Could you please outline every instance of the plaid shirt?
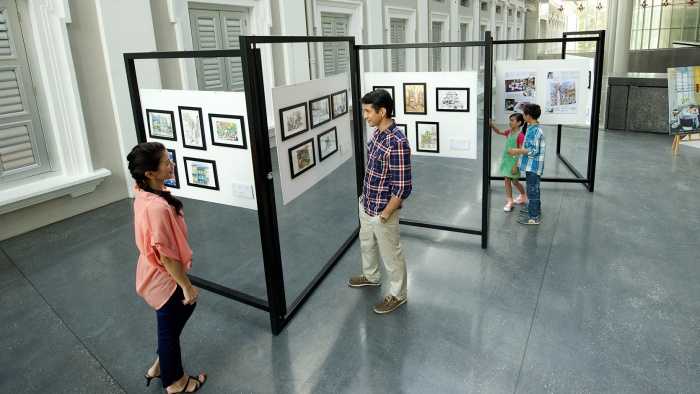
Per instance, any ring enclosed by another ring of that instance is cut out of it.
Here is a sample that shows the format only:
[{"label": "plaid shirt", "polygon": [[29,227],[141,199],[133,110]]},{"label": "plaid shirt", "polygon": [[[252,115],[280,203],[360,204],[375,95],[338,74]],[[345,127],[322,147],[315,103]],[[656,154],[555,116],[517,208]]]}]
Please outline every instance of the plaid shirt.
[{"label": "plaid shirt", "polygon": [[385,132],[375,129],[372,137],[368,144],[368,159],[364,181],[362,201],[365,212],[371,216],[377,216],[383,211],[393,195],[403,200],[407,198],[412,190],[411,163],[410,164],[411,151],[408,140],[394,123]]},{"label": "plaid shirt", "polygon": [[528,149],[528,155],[522,155],[519,160],[519,168],[521,172],[533,172],[540,176],[543,174],[544,166],[545,149],[546,147],[544,134],[539,124],[535,124],[528,126],[523,146],[523,148]]}]

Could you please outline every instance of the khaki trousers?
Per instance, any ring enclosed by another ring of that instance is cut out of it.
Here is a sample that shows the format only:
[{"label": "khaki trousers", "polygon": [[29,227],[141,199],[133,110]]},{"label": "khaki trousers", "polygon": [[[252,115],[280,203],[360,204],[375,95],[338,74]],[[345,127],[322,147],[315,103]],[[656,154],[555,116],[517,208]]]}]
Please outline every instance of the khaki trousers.
[{"label": "khaki trousers", "polygon": [[372,217],[366,214],[361,203],[358,208],[361,227],[359,235],[361,247],[363,275],[370,281],[377,282],[381,281],[381,273],[379,269],[380,254],[390,282],[389,294],[404,300],[407,296],[407,279],[406,262],[401,248],[399,228],[399,210],[395,211],[385,223],[381,223],[379,216]]}]

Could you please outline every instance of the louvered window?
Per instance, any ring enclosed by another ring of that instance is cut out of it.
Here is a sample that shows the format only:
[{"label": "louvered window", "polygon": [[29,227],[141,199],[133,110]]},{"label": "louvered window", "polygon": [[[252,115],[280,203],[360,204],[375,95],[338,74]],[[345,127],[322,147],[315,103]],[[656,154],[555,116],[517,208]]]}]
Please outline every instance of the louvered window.
[{"label": "louvered window", "polygon": [[32,85],[27,57],[22,37],[15,1],[11,0],[0,0],[0,182],[4,183],[51,170]]},{"label": "louvered window", "polygon": [[[392,44],[406,43],[406,30],[407,20],[399,18],[391,18],[390,23],[390,38]],[[391,49],[391,72],[406,72],[406,49]]]},{"label": "louvered window", "polygon": [[[345,42],[324,42],[322,47],[323,49],[323,67],[325,76],[335,75],[347,72],[349,69],[349,59],[348,44]],[[321,18],[322,26],[322,36],[349,36],[349,17],[344,15],[334,14],[328,14],[324,13]]]},{"label": "louvered window", "polygon": [[[247,33],[247,15],[245,11],[210,10],[192,8],[190,12],[190,19],[194,50],[231,49],[239,49],[239,36]],[[196,59],[197,78],[200,90],[243,91],[243,75],[240,57],[234,58],[212,58]]]}]

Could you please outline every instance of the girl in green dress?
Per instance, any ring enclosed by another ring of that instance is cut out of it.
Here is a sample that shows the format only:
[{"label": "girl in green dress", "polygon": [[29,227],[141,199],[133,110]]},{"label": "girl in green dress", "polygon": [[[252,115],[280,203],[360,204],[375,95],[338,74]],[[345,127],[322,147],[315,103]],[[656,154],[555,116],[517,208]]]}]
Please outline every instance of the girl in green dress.
[{"label": "girl in green dress", "polygon": [[[522,185],[519,181],[520,173],[518,167],[518,156],[512,156],[508,154],[509,149],[514,148],[519,148],[522,144],[526,129],[526,124],[521,113],[515,113],[509,116],[509,129],[502,132],[490,121],[490,126],[494,132],[507,138],[503,153],[500,169],[500,174],[504,177],[506,197],[507,199],[506,204],[503,209],[506,213],[512,211],[514,204],[524,204],[527,202],[526,193]],[[512,189],[513,185],[519,191],[520,195],[514,200],[512,196]]]}]

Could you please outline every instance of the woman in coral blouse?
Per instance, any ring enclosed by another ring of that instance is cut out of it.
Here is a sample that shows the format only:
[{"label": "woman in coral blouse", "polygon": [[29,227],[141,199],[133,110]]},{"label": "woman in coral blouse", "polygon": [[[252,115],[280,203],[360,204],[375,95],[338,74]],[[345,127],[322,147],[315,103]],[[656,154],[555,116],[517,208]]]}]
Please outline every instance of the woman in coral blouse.
[{"label": "woman in coral blouse", "polygon": [[179,338],[185,325],[195,308],[199,291],[193,287],[186,273],[191,269],[192,253],[187,240],[187,228],[184,220],[182,202],[171,195],[164,185],[165,181],[174,177],[174,167],[164,146],[160,143],[150,142],[136,145],[127,157],[130,173],[136,182],[134,208],[135,240],[140,253],[136,273],[136,291],[152,307],[156,310],[158,338],[158,357],[145,376],[147,385],[155,378],[160,378],[167,393],[188,393],[197,391],[206,382],[206,374],[201,374],[196,377],[186,375],[183,371]]}]

